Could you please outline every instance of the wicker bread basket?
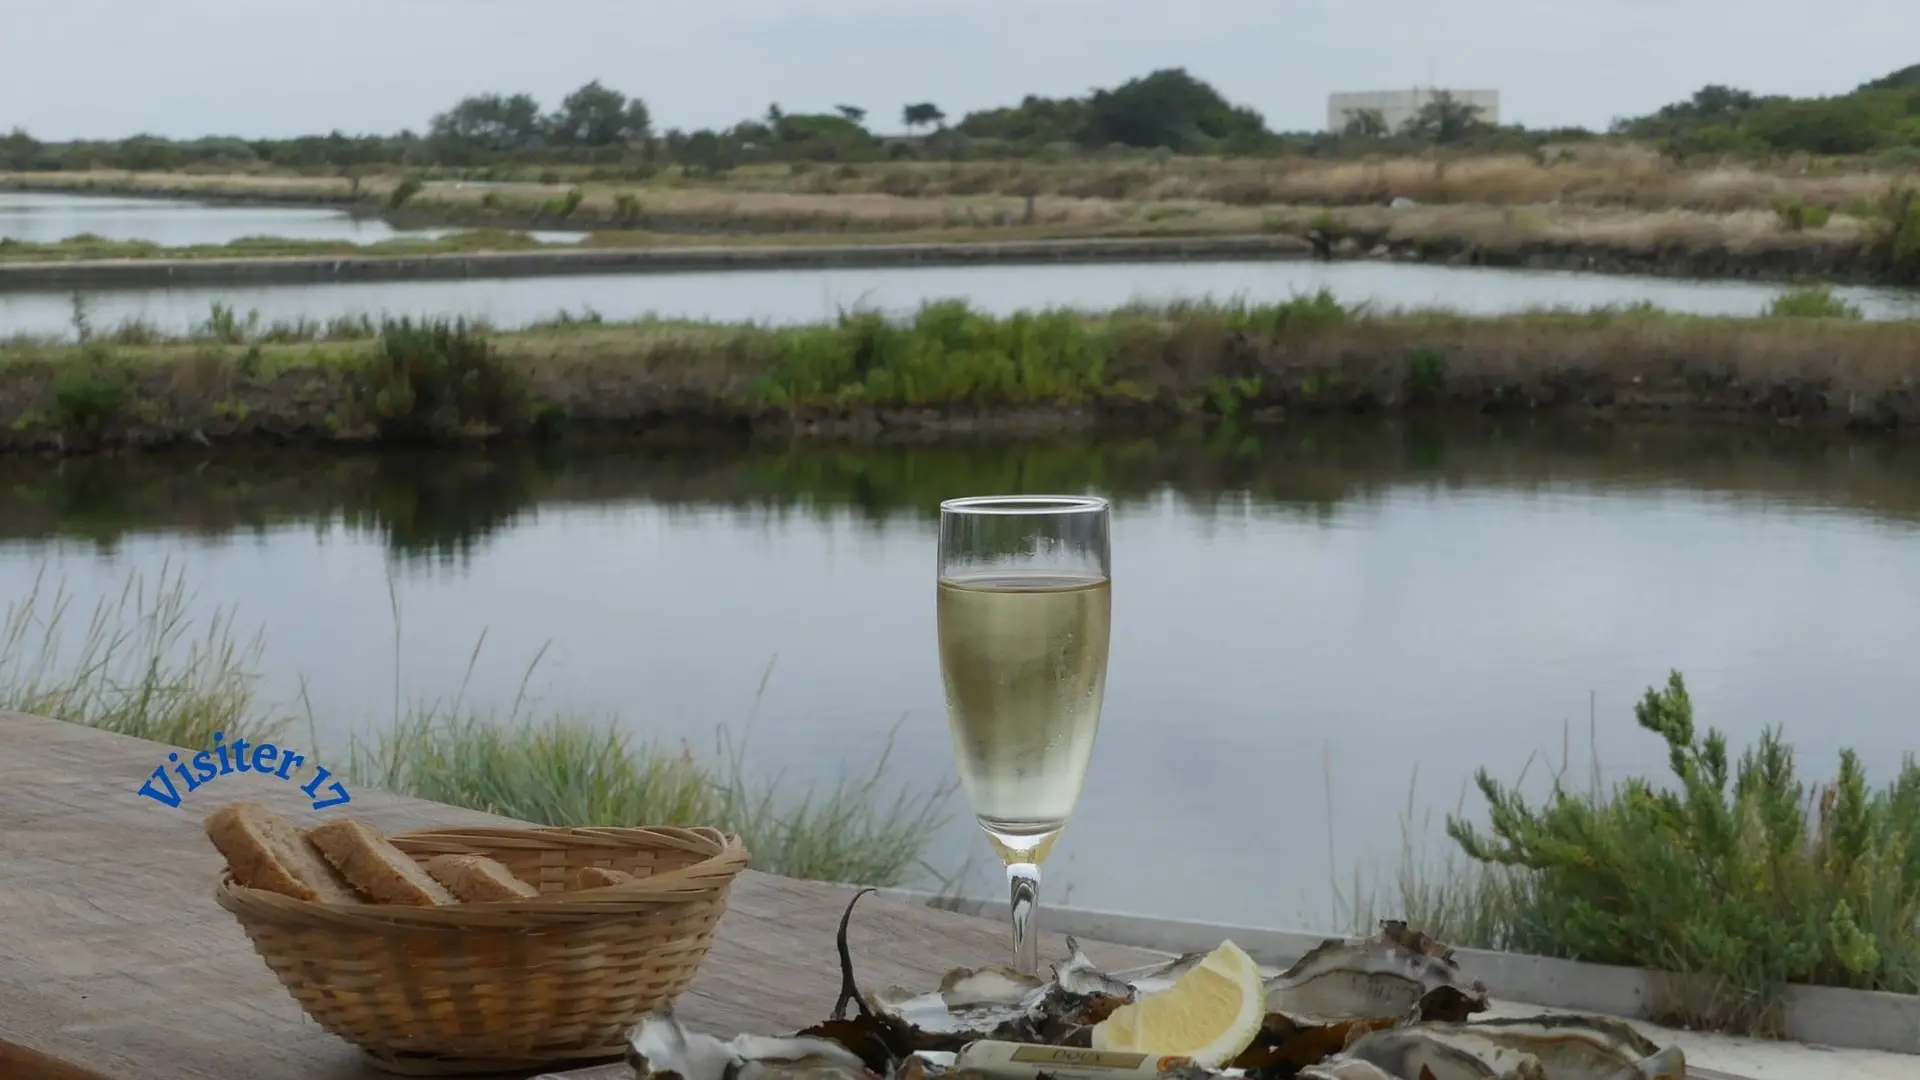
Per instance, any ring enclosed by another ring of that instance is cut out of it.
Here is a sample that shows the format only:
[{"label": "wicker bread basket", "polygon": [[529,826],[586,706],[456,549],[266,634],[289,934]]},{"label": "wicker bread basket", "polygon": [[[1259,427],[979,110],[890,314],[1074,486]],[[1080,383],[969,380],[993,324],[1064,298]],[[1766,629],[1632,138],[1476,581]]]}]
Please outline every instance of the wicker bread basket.
[{"label": "wicker bread basket", "polygon": [[[418,862],[448,852],[489,855],[543,892],[538,899],[422,907],[326,904],[238,886],[224,873],[215,896],[237,919],[268,966],[319,1026],[361,1048],[380,1069],[405,1075],[446,1075],[541,1068],[620,1056],[626,1030],[657,1004],[669,1003],[689,986],[711,943],[730,885],[749,859],[739,839],[711,829],[460,828],[393,835],[388,839]],[[569,873],[584,866],[611,867],[640,877],[632,883],[569,894],[560,892]]]}]

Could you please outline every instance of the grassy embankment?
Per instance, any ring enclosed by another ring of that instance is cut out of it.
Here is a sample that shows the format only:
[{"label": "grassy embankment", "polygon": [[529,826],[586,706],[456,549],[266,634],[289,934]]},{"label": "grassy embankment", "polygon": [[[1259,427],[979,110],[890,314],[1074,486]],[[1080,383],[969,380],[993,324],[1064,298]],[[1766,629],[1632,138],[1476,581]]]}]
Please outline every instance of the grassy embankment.
[{"label": "grassy embankment", "polygon": [[1788,294],[1773,314],[1738,319],[1686,317],[1640,308],[1473,318],[1447,314],[1350,312],[1325,293],[1267,306],[1195,305],[1089,314],[1058,311],[992,317],[953,302],[929,304],[907,323],[854,312],[829,325],[781,328],[654,322],[610,327],[579,319],[501,335],[451,323],[370,325],[365,319],[266,327],[218,308],[193,341],[163,341],[138,323],[97,334],[76,314],[80,345],[18,340],[0,352],[0,446],[81,451],[111,446],[244,440],[421,443],[496,437],[556,438],[572,427],[629,431],[665,428],[820,434],[1045,426],[1275,420],[1332,413],[1561,412],[1605,416],[1759,417],[1777,421],[1889,428],[1920,424],[1918,330],[1909,322],[1865,322],[1825,291]]},{"label": "grassy embankment", "polygon": [[[870,771],[845,779],[831,789],[795,792],[749,773],[743,744],[719,726],[713,755],[696,755],[690,748],[630,738],[617,718],[597,718],[531,705],[524,696],[504,715],[477,708],[457,697],[449,701],[403,701],[396,684],[394,714],[352,740],[347,771],[353,783],[539,823],[558,825],[712,825],[742,834],[757,869],[798,877],[857,883],[897,883],[920,875],[924,844],[943,818],[951,785],[891,796],[885,747]],[[0,708],[52,717],[184,748],[208,746],[215,730],[255,740],[280,736],[299,721],[293,711],[261,699],[256,668],[266,643],[262,635],[241,636],[230,611],[195,621],[184,575],[163,567],[156,580],[132,574],[120,596],[105,599],[86,615],[73,609],[73,597],[42,574],[8,606],[0,626]],[[306,717],[310,743],[319,748],[310,711]]]},{"label": "grassy embankment", "polygon": [[[510,249],[534,244],[519,229],[597,229],[592,245],[635,247],[687,242],[689,235],[760,243],[826,236],[845,241],[886,242],[1325,233],[1351,254],[1381,251],[1403,258],[1699,274],[1904,280],[1920,277],[1920,210],[1907,193],[1920,185],[1920,174],[1832,165],[1776,174],[1741,165],[1692,170],[1645,152],[1617,148],[1545,161],[1526,156],[1340,162],[1182,158],[1088,162],[900,163],[836,167],[761,167],[712,176],[665,171],[646,181],[580,179],[477,187],[410,174],[360,178],[120,173],[0,174],[0,187],[347,205],[409,224],[465,225],[473,233],[440,241],[402,240],[368,249],[377,254]],[[176,250],[82,238],[64,243],[0,245],[3,259],[176,256]],[[176,257],[331,253],[343,248],[261,238],[219,248],[178,249]],[[1420,204],[1396,209],[1384,204],[1403,196]]]},{"label": "grassy embankment", "polygon": [[[1775,729],[1734,759],[1720,731],[1699,729],[1683,679],[1675,672],[1665,686],[1650,689],[1634,711],[1638,725],[1667,743],[1672,776],[1602,786],[1597,760],[1589,783],[1580,785],[1562,762],[1547,798],[1535,805],[1482,770],[1476,778],[1486,814],[1448,814],[1445,831],[1458,847],[1437,865],[1407,844],[1396,881],[1383,890],[1355,880],[1355,924],[1370,927],[1377,916],[1405,917],[1452,944],[1647,968],[1699,978],[1677,981],[1665,1008],[1685,1024],[1771,1033],[1778,1030],[1782,989],[1793,983],[1920,994],[1920,763],[1910,754],[1887,785],[1870,789],[1859,756],[1844,749],[1837,777],[1809,784],[1795,773],[1793,749]],[[1412,793],[1402,830],[1415,833]]]}]

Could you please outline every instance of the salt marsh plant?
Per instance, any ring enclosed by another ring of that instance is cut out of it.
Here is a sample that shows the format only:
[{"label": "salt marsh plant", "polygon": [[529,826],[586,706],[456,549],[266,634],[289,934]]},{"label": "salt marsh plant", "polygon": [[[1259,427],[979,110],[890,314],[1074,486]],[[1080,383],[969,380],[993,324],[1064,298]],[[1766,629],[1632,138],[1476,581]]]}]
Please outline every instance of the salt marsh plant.
[{"label": "salt marsh plant", "polygon": [[1488,872],[1460,888],[1467,908],[1484,910],[1476,929],[1501,948],[1705,977],[1694,993],[1680,993],[1674,1007],[1690,1020],[1739,1029],[1778,1030],[1781,989],[1794,982],[1920,994],[1920,765],[1909,755],[1888,785],[1870,789],[1858,754],[1842,750],[1837,777],[1809,786],[1796,773],[1793,751],[1778,730],[1769,730],[1736,760],[1718,729],[1699,730],[1684,679],[1675,671],[1664,687],[1649,689],[1633,711],[1640,727],[1665,741],[1671,775],[1663,785],[1635,777],[1608,791],[1576,792],[1560,785],[1538,807],[1482,770],[1475,780],[1487,804],[1488,826],[1450,815],[1446,832]]}]

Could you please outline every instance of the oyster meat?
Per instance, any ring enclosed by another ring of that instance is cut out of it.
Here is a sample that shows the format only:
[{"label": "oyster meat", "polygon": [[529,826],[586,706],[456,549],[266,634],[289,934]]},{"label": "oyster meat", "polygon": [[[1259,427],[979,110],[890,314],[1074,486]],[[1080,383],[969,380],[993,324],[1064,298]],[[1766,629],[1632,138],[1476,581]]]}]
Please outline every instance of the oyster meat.
[{"label": "oyster meat", "polygon": [[858,1056],[834,1040],[809,1037],[779,1038],[744,1034],[726,1042],[710,1035],[687,1031],[668,1009],[653,1012],[629,1032],[626,1059],[638,1080],[877,1080]]},{"label": "oyster meat", "polygon": [[1464,980],[1450,950],[1398,922],[1388,921],[1377,936],[1364,939],[1328,939],[1267,983],[1269,1013],[1320,1020],[1387,1019],[1413,1015],[1422,1020],[1461,1020],[1488,1007],[1488,991],[1481,982]]}]

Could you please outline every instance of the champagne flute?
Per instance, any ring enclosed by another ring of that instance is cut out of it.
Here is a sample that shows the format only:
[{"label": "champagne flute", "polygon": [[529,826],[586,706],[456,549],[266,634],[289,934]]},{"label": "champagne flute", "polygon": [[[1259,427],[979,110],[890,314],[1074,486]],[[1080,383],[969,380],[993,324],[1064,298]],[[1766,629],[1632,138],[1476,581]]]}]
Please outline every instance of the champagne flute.
[{"label": "champagne flute", "polygon": [[943,679],[958,773],[979,824],[1008,869],[1016,970],[1032,975],[1037,967],[1036,914],[1041,866],[1077,803],[1088,769],[1102,708],[1110,637],[1110,582],[1109,503],[1101,498],[1069,496],[989,496],[942,502],[938,556],[937,621]]}]

